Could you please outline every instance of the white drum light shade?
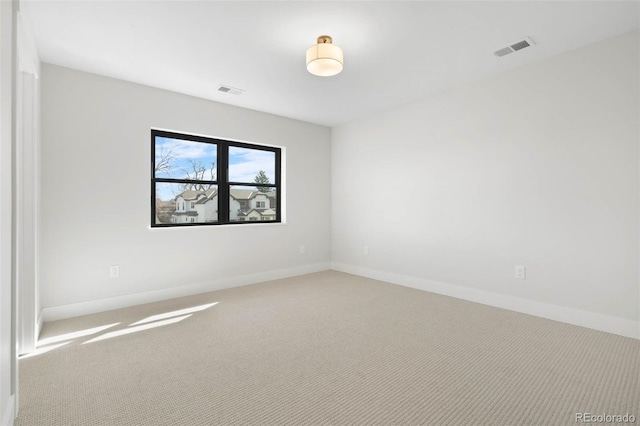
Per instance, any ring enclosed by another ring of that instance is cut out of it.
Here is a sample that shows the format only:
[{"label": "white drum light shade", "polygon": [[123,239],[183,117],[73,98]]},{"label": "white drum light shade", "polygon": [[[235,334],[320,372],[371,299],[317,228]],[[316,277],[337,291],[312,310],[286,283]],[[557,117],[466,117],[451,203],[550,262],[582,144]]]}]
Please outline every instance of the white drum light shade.
[{"label": "white drum light shade", "polygon": [[306,62],[307,70],[311,73],[318,76],[332,76],[340,73],[343,69],[343,52],[341,48],[332,44],[332,37],[324,35],[317,38],[317,44],[308,48],[306,54]]}]

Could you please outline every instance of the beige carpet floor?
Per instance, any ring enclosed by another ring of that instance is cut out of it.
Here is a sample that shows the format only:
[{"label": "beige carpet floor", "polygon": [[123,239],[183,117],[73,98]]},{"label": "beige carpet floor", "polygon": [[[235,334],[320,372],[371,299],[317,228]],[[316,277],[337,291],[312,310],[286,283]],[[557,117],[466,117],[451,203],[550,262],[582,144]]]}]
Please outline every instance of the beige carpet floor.
[{"label": "beige carpet floor", "polygon": [[318,273],[70,319],[45,324],[39,347],[56,349],[20,360],[20,410],[16,425],[539,425],[574,425],[577,413],[634,415],[640,425],[640,341],[332,271]]}]

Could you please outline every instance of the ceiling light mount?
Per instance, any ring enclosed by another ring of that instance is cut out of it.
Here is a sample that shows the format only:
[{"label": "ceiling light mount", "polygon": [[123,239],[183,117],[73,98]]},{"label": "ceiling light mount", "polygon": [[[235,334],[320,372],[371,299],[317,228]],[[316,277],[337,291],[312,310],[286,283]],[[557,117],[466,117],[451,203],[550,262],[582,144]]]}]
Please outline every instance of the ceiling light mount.
[{"label": "ceiling light mount", "polygon": [[317,38],[317,44],[319,44],[332,43],[332,39],[331,36],[326,35],[322,35]]},{"label": "ceiling light mount", "polygon": [[306,62],[307,70],[312,74],[319,76],[331,76],[336,75],[343,70],[344,56],[341,48],[333,44],[330,36],[326,35],[322,35],[317,38],[317,43],[306,50]]}]

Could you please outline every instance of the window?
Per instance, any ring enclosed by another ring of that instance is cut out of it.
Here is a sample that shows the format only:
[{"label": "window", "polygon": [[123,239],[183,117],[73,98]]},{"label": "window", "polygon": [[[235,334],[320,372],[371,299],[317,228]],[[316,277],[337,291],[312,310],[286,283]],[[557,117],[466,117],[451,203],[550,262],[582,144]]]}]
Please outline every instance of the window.
[{"label": "window", "polygon": [[[151,190],[151,227],[210,225],[256,222],[281,222],[280,187],[281,148],[272,147],[156,130],[151,130],[151,159],[152,167]],[[269,216],[264,217],[257,211],[251,209],[252,204],[262,211],[269,203]]]}]

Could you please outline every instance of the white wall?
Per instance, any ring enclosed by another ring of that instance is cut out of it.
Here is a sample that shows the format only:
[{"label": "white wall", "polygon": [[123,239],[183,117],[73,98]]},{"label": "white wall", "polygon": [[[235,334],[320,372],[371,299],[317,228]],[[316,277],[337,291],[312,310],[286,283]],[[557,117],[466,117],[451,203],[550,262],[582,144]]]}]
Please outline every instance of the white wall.
[{"label": "white wall", "polygon": [[[639,313],[639,137],[639,32],[635,31],[381,114],[335,128],[332,137],[332,248],[335,268],[491,304],[629,335],[640,338]],[[527,266],[527,280],[514,280],[514,264]]]},{"label": "white wall", "polygon": [[15,381],[17,371],[15,353],[15,318],[14,255],[15,249],[13,231],[13,153],[15,137],[15,106],[14,99],[16,63],[16,16],[17,2],[1,1],[0,6],[0,425],[13,424],[15,413]]},{"label": "white wall", "polygon": [[[330,129],[318,126],[47,64],[42,64],[42,211],[40,241],[42,258],[40,270],[42,303],[46,320],[191,293],[327,268],[330,260]],[[280,146],[284,147],[286,224],[199,227],[174,229],[150,228],[150,131],[151,127]],[[120,279],[109,279],[109,265],[120,264]],[[299,245],[306,245],[306,254],[300,255]]]}]

